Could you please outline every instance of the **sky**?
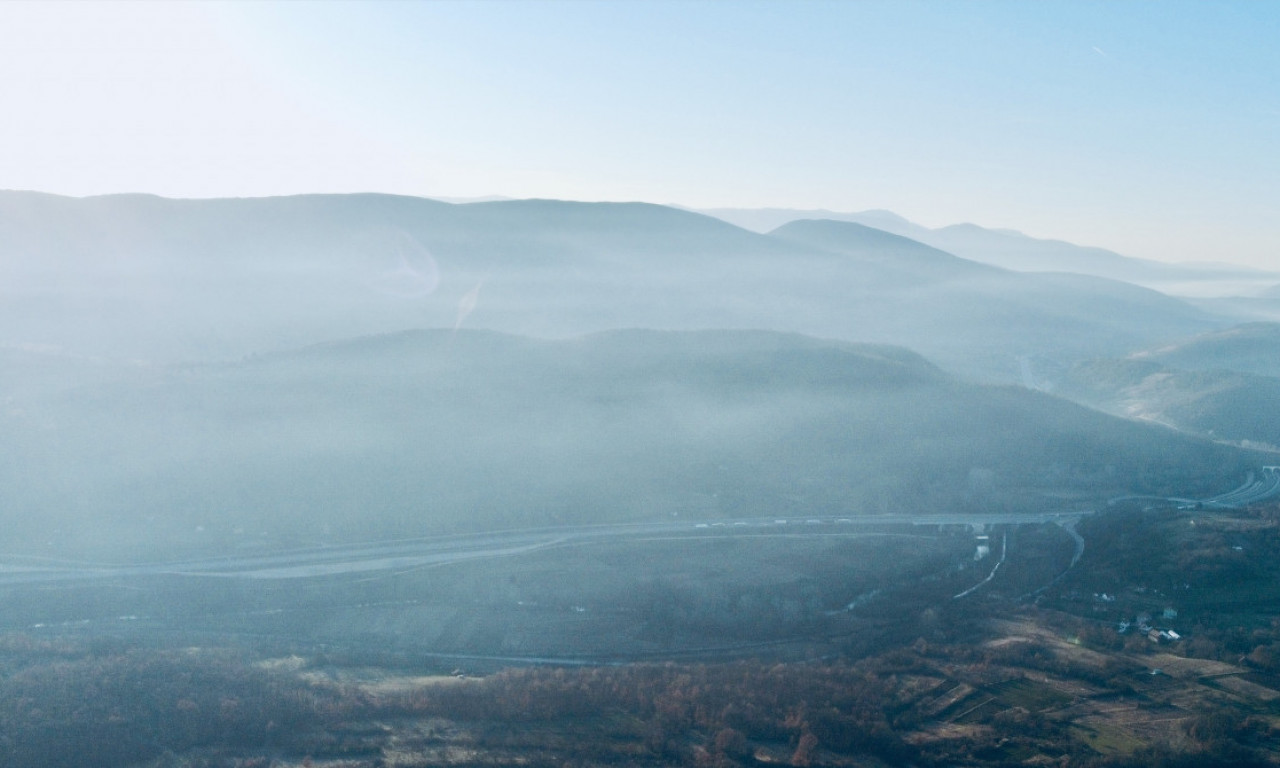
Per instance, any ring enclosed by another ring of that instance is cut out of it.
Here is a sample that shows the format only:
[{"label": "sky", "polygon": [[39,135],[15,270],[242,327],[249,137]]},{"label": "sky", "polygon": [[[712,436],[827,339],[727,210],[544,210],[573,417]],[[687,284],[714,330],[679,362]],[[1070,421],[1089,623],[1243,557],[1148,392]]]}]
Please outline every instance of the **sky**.
[{"label": "sky", "polygon": [[370,191],[433,197],[499,196],[642,201],[700,207],[887,209],[930,227],[970,221],[1166,261],[1226,261],[1280,269],[1280,2],[875,2],[623,2],[168,2],[10,2],[0,5],[0,187],[79,196],[125,192],[196,198]]}]

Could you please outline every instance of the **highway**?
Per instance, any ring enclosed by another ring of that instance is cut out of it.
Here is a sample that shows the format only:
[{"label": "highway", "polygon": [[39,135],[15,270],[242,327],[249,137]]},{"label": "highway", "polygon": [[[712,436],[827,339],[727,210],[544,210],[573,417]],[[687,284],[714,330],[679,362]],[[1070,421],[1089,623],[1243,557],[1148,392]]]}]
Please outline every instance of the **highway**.
[{"label": "highway", "polygon": [[976,515],[940,514],[905,516],[867,516],[745,519],[689,522],[677,520],[643,523],[540,528],[303,548],[249,556],[229,556],[194,560],[129,564],[110,564],[41,559],[17,555],[0,555],[0,586],[8,585],[156,576],[281,580],[345,574],[406,571],[480,559],[526,554],[549,548],[604,541],[743,536],[769,536],[802,537],[867,535],[865,528],[875,526],[980,526],[1058,522],[1078,518],[1079,512]]},{"label": "highway", "polygon": [[[353,577],[357,582],[391,578],[405,573],[488,559],[525,556],[562,548],[611,543],[769,538],[801,539],[936,535],[938,527],[968,527],[976,534],[993,527],[1051,523],[1061,526],[1075,543],[1075,551],[1064,571],[1021,599],[1034,597],[1060,581],[1081,559],[1086,543],[1074,527],[1090,510],[1023,513],[813,516],[717,520],[673,518],[650,522],[532,528],[314,546],[212,557],[133,563],[80,562],[0,553],[0,588],[11,588],[13,596],[64,587],[151,592],[151,579],[193,581],[194,591],[175,593],[199,597],[206,592],[199,582],[274,585],[286,594],[312,580],[309,595],[328,588],[325,577]],[[81,631],[107,623],[111,631],[169,632],[163,610],[153,616],[146,604],[130,597],[118,616],[90,612],[45,615],[41,610],[23,618],[33,628],[51,627],[51,631]],[[1231,508],[1280,495],[1280,472],[1269,468],[1250,475],[1240,487],[1201,501],[1177,499],[1175,503],[1199,503],[1206,507]],[[560,658],[536,654],[461,655],[441,652],[433,655],[461,662],[588,664],[604,660],[588,654],[580,658]],[[1014,548],[1006,531],[1002,532],[999,555],[986,573],[973,572],[974,583],[951,598],[970,599],[999,584]],[[268,632],[262,637],[276,637],[273,623],[254,624],[252,616],[293,609],[272,602],[266,607],[219,606],[224,615],[235,618],[233,632]],[[678,650],[682,654],[715,656],[751,646],[698,647]],[[234,585],[229,593],[212,590],[212,594],[238,594]]]},{"label": "highway", "polygon": [[[150,576],[171,576],[227,579],[281,580],[364,573],[395,573],[474,560],[527,554],[550,548],[607,541],[736,536],[775,536],[798,537],[866,535],[865,528],[876,526],[980,526],[1056,523],[1068,528],[1078,542],[1074,565],[1084,545],[1072,526],[1086,511],[1056,512],[967,514],[870,515],[694,521],[675,519],[651,522],[533,528],[308,547],[248,555],[234,555],[177,561],[111,564],[48,559],[14,554],[0,554],[0,586]],[[1269,467],[1234,490],[1203,500],[1162,497],[1125,496],[1110,500],[1112,504],[1125,499],[1155,498],[1179,504],[1199,504],[1205,507],[1236,508],[1280,495],[1280,472]]]},{"label": "highway", "polygon": [[1245,483],[1234,490],[1205,499],[1143,495],[1128,495],[1111,498],[1108,505],[1113,505],[1121,501],[1140,500],[1150,500],[1163,501],[1185,506],[1199,505],[1203,507],[1226,509],[1236,509],[1280,496],[1280,471],[1272,467],[1262,469],[1260,477],[1251,472]]},{"label": "highway", "polygon": [[1244,485],[1227,493],[1204,500],[1200,503],[1206,506],[1225,508],[1238,508],[1272,498],[1280,494],[1280,471],[1268,468],[1262,471],[1261,477],[1256,478],[1252,473]]}]

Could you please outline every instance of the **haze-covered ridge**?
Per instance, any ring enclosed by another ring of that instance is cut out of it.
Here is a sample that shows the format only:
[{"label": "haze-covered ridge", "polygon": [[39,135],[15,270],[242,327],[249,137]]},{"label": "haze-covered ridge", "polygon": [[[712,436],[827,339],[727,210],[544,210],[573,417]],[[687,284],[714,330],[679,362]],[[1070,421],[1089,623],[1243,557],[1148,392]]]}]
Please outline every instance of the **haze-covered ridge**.
[{"label": "haze-covered ridge", "polygon": [[769,232],[770,236],[784,240],[863,259],[871,259],[908,270],[924,279],[989,276],[999,271],[995,268],[956,256],[912,239],[854,222],[804,219],[791,222]]},{"label": "haze-covered ridge", "polygon": [[1086,505],[1127,491],[1179,495],[1214,492],[1237,481],[1257,460],[1246,452],[1114,418],[1033,391],[963,384],[906,351],[772,333],[617,331],[557,341],[464,330],[408,332],[335,343],[228,364],[137,369],[132,376],[59,391],[11,396],[0,420],[0,506],[19,512],[0,543],[46,552],[141,557],[483,530],[671,519],[724,520],[791,515],[895,514],[919,510],[1017,510],[1027,504]]},{"label": "haze-covered ridge", "polygon": [[598,332],[562,340],[540,340],[492,331],[418,330],[333,342],[255,359],[253,365],[289,364],[296,360],[365,374],[366,367],[393,359],[396,376],[429,376],[456,375],[511,378],[557,376],[589,382],[609,380],[615,385],[665,379],[682,388],[704,390],[707,396],[751,389],[863,390],[869,388],[895,388],[936,383],[951,378],[921,356],[901,347],[827,340],[791,333],[745,330],[697,331],[664,331],[627,329]]},{"label": "haze-covered ridge", "polygon": [[256,253],[287,243],[311,246],[318,257],[340,245],[352,245],[351,236],[380,227],[393,228],[423,239],[425,245],[456,245],[460,237],[472,244],[474,250],[494,256],[495,249],[482,247],[486,240],[503,242],[519,238],[535,246],[526,256],[537,255],[539,239],[568,250],[588,251],[598,244],[591,238],[603,238],[612,246],[641,251],[653,250],[656,240],[689,239],[758,250],[778,251],[769,239],[702,214],[646,203],[586,203],[556,200],[512,200],[460,203],[377,193],[296,195],[283,197],[185,200],[138,194],[124,194],[77,198],[30,192],[0,191],[0,229],[7,249],[21,250],[23,246],[47,246],[39,240],[55,229],[60,235],[57,245],[73,250],[65,256],[130,256],[130,251],[181,248],[188,258],[234,241]]},{"label": "haze-covered ridge", "polygon": [[1159,335],[1176,327],[1194,327],[1200,312],[1182,301],[1131,283],[1072,273],[1023,273],[974,262],[906,238],[852,222],[801,219],[775,230],[772,236],[856,258],[866,290],[897,291],[901,302],[919,301],[921,305],[896,313],[897,322],[907,323],[918,314],[935,316],[957,310],[949,303],[962,297],[973,303],[965,308],[966,317],[945,321],[948,326],[983,333],[994,346],[996,339],[1006,339],[1001,348],[1022,355],[1041,355],[1044,351],[1014,338],[1059,339],[1071,345],[1060,329],[1075,326],[1075,341],[1094,338],[1099,347],[1125,344],[1117,334]]},{"label": "haze-covered ridge", "polygon": [[0,345],[49,348],[72,356],[160,362],[223,360],[350,337],[419,328],[482,328],[551,339],[632,326],[672,330],[766,328],[821,337],[907,346],[950,370],[988,380],[1018,380],[1020,358],[1033,355],[1061,365],[1103,356],[1118,356],[1215,327],[1216,319],[1179,301],[1118,283],[1063,276],[1001,272],[871,229],[815,223],[792,226],[775,235],[756,234],[700,214],[644,203],[583,203],[537,200],[459,204],[375,194],[220,200],[177,200],[129,195],[79,199],[24,193],[0,194]]},{"label": "haze-covered ridge", "polygon": [[262,198],[175,199],[143,194],[118,194],[78,198],[23,191],[0,191],[0,229],[6,256],[29,248],[58,267],[60,261],[126,259],[149,254],[175,255],[176,248],[188,259],[223,251],[228,244],[247,246],[246,256],[280,246],[282,239],[319,246],[331,232],[354,226],[365,227],[395,223],[407,216],[429,221],[447,216],[453,205],[429,199],[370,193],[338,195],[315,194]]},{"label": "haze-covered ridge", "polygon": [[[1012,270],[1030,272],[1072,272],[1135,283],[1159,289],[1196,292],[1195,283],[1257,283],[1280,279],[1280,275],[1230,264],[1173,264],[1126,256],[1104,248],[1079,245],[1060,240],[1031,237],[1015,230],[986,228],[972,223],[963,223],[934,228],[922,226],[889,211],[877,210],[850,212],[769,208],[765,209],[707,209],[703,212],[755,231],[767,232],[792,221],[806,219],[828,219],[862,224],[915,240],[967,259]],[[1220,296],[1223,289],[1210,286],[1200,288]]]},{"label": "haze-covered ridge", "polygon": [[507,226],[526,231],[561,230],[579,232],[597,232],[615,236],[619,233],[650,234],[657,232],[695,234],[711,237],[737,237],[739,242],[766,243],[757,234],[714,217],[699,212],[644,202],[585,202],[549,199],[526,199],[489,201],[459,204],[463,215],[474,214],[477,222],[500,220]]}]

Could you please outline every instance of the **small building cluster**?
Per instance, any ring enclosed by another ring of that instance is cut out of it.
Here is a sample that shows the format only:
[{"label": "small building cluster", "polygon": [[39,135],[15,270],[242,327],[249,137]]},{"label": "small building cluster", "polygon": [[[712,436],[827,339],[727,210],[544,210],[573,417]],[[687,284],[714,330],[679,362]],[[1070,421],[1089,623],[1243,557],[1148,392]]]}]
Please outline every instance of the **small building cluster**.
[{"label": "small building cluster", "polygon": [[[1152,616],[1147,613],[1141,613],[1132,621],[1125,619],[1120,620],[1117,629],[1118,634],[1126,634],[1128,630],[1136,625],[1137,632],[1145,636],[1153,642],[1158,643],[1176,642],[1182,639],[1181,634],[1170,628],[1160,628],[1152,625]],[[1176,610],[1170,607],[1164,609],[1161,615],[1162,620],[1174,620],[1178,615]]]}]

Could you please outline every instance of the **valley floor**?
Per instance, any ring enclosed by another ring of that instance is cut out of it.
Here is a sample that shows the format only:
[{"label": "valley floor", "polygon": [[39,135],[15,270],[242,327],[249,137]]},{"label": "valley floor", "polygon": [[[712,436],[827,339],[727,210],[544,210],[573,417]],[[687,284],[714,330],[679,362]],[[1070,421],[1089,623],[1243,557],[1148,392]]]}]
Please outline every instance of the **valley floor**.
[{"label": "valley floor", "polygon": [[[495,660],[466,662],[391,648],[301,642],[291,649],[239,635],[197,644],[171,636],[114,635],[55,629],[0,634],[0,757],[5,764],[115,768],[491,765],[1121,766],[1280,765],[1280,580],[1280,505],[1240,511],[1121,508],[1081,520],[1075,528],[1086,549],[1058,525],[1011,527],[1009,557],[985,588],[961,599],[946,578],[876,586],[882,595],[849,612],[839,634],[807,639],[796,628],[826,626],[797,620],[779,642],[713,660],[503,667]],[[665,617],[673,634],[708,625],[696,605]],[[992,568],[989,559],[949,578],[970,583]]]}]

